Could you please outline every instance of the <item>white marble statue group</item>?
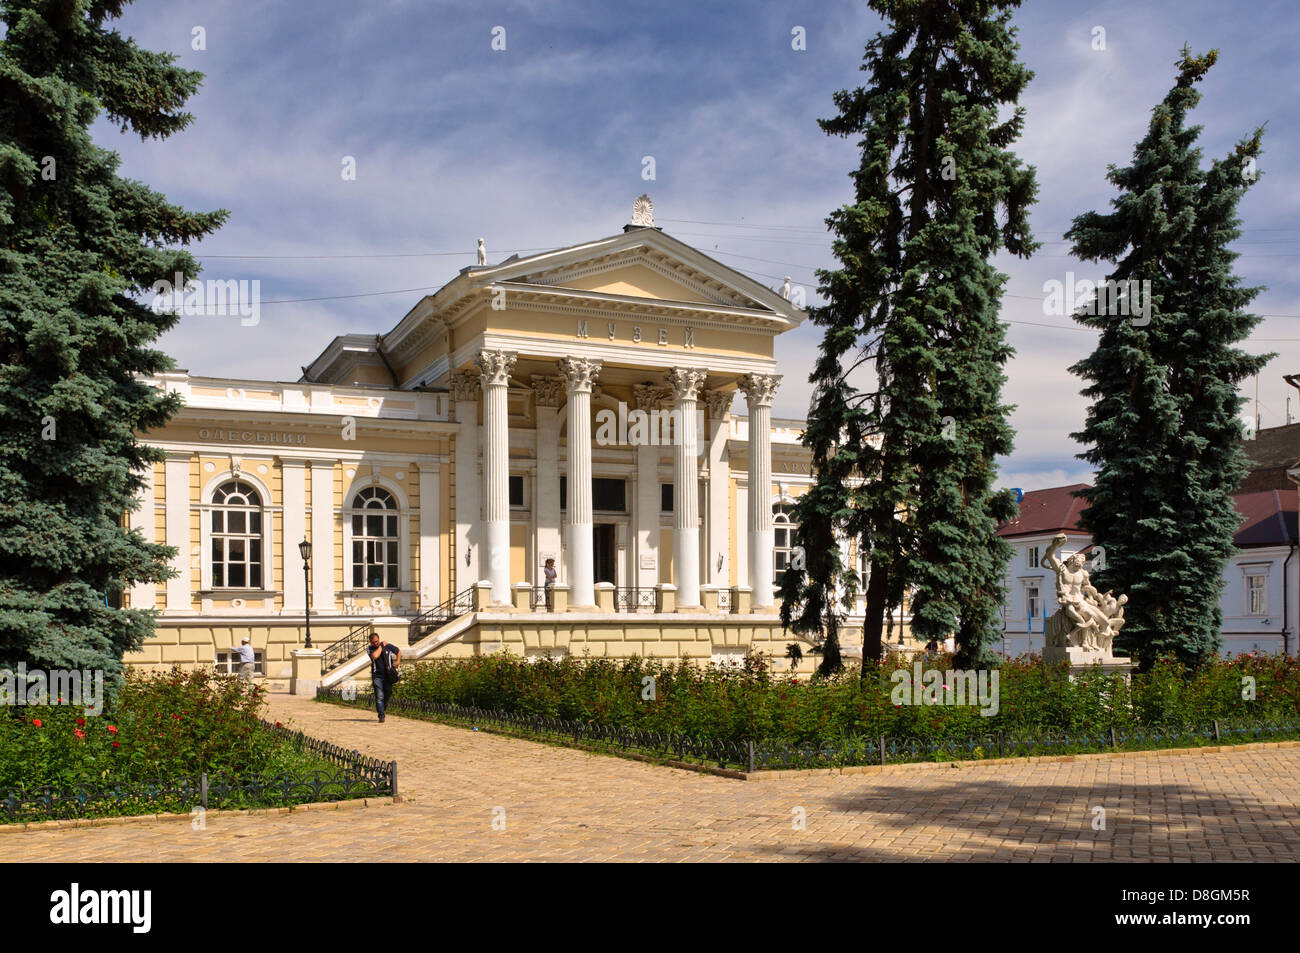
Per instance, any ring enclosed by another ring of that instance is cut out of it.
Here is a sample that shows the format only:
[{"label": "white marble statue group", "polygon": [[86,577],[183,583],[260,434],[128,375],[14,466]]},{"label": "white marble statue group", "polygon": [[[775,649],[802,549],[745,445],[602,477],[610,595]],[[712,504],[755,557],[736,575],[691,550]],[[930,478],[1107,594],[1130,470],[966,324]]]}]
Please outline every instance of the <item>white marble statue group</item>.
[{"label": "white marble statue group", "polygon": [[1112,591],[1101,593],[1091,583],[1082,553],[1075,553],[1062,562],[1057,554],[1068,538],[1064,532],[1053,537],[1042,562],[1056,574],[1056,596],[1061,609],[1048,620],[1045,630],[1046,643],[1044,657],[1069,655],[1073,661],[1076,655],[1112,659],[1113,640],[1124,624],[1124,607],[1128,600],[1127,595],[1115,596]]}]

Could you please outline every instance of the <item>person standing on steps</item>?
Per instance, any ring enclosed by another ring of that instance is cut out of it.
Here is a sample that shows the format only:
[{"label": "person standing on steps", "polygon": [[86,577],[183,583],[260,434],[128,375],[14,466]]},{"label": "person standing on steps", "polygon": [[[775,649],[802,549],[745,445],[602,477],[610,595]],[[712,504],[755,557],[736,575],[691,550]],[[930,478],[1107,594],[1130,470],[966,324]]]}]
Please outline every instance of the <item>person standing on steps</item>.
[{"label": "person standing on steps", "polygon": [[385,722],[385,711],[390,698],[400,662],[400,649],[394,645],[381,640],[376,632],[372,630],[368,655],[371,661],[371,674],[379,723]]}]

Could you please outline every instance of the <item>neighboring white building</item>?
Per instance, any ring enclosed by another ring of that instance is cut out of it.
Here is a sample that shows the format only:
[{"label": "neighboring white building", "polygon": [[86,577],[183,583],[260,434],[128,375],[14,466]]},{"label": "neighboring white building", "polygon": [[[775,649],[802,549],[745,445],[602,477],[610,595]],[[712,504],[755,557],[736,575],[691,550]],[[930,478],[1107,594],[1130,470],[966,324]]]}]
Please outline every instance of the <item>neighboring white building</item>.
[{"label": "neighboring white building", "polygon": [[[1223,655],[1297,653],[1297,633],[1300,617],[1300,540],[1297,536],[1297,495],[1294,485],[1288,489],[1273,489],[1235,494],[1234,501],[1243,521],[1234,538],[1238,551],[1223,571],[1224,588],[1221,600]],[[1054,574],[1040,563],[1052,537],[1063,531],[1069,537],[1062,554],[1092,550],[1092,538],[1077,525],[1085,503],[1073,494],[1086,487],[1086,483],[1027,492],[1021,503],[1021,516],[998,531],[1016,550],[1008,565],[1005,639],[1003,651],[1010,655],[1043,651],[1043,621],[1057,610]]]}]

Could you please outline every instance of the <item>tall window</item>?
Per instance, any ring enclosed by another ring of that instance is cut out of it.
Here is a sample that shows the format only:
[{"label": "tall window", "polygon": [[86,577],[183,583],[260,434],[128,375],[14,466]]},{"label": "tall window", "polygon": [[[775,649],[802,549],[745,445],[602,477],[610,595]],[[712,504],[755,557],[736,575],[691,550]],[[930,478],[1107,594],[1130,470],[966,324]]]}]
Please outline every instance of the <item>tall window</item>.
[{"label": "tall window", "polygon": [[1040,568],[1039,547],[1036,546],[1027,548],[1027,568],[1033,568]]},{"label": "tall window", "polygon": [[1039,591],[1039,587],[1035,585],[1025,587],[1027,617],[1032,620],[1038,617],[1041,609]]},{"label": "tall window", "polygon": [[1264,615],[1267,611],[1267,593],[1266,588],[1267,574],[1261,573],[1249,573],[1245,574],[1246,596],[1246,610],[1248,615]]},{"label": "tall window", "polygon": [[352,527],[352,584],[355,588],[397,589],[399,541],[397,503],[388,491],[379,487],[370,487],[360,491],[353,500]]},{"label": "tall window", "polygon": [[795,535],[799,525],[790,521],[794,510],[793,504],[774,504],[773,509],[774,549],[773,564],[776,576],[774,583],[779,584],[784,573],[790,566],[795,547]]},{"label": "tall window", "polygon": [[214,588],[262,588],[262,516],[260,494],[249,484],[238,479],[221,484],[214,492],[211,513],[211,540],[212,584]]}]

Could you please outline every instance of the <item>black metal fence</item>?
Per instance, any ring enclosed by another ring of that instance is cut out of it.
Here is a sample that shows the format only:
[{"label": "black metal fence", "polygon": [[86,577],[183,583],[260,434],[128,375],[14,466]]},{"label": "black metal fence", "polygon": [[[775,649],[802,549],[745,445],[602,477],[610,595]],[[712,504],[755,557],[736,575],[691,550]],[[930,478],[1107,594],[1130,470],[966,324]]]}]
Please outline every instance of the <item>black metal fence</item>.
[{"label": "black metal fence", "polygon": [[423,638],[442,626],[473,610],[474,602],[474,587],[469,587],[451,596],[436,606],[419,614],[408,623],[408,646]]},{"label": "black metal fence", "polygon": [[[395,696],[387,703],[387,711],[482,726],[546,740],[640,753],[660,758],[746,771],[820,768],[924,762],[974,761],[1002,757],[1019,757],[1214,745],[1300,736],[1300,721],[1230,725],[1219,721],[1203,727],[1086,733],[1046,732],[1038,736],[998,733],[943,740],[859,735],[820,744],[803,744],[773,741],[729,741],[586,722],[406,699]],[[346,698],[339,689],[319,689],[317,699],[370,708],[374,697],[367,692]]]},{"label": "black metal fence", "polygon": [[360,653],[368,643],[371,634],[374,630],[373,622],[367,621],[353,628],[345,636],[326,648],[323,653],[322,660],[322,673],[327,673]]},{"label": "black metal fence", "polygon": [[43,787],[0,790],[0,810],[6,823],[16,823],[94,817],[193,812],[197,808],[207,809],[273,807],[365,797],[397,796],[397,764],[369,757],[264,721],[261,728],[336,766],[338,770],[246,777],[200,774],[180,778],[152,779],[115,783],[77,785],[66,788]]},{"label": "black metal fence", "polygon": [[614,611],[626,613],[653,613],[656,609],[656,593],[653,588],[637,587],[626,587],[614,589]]}]

